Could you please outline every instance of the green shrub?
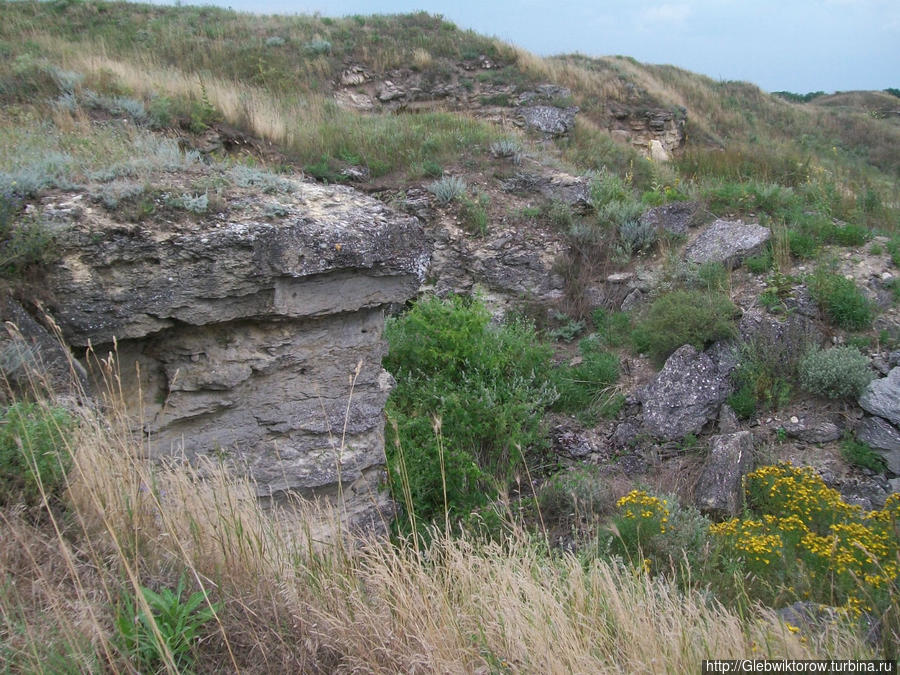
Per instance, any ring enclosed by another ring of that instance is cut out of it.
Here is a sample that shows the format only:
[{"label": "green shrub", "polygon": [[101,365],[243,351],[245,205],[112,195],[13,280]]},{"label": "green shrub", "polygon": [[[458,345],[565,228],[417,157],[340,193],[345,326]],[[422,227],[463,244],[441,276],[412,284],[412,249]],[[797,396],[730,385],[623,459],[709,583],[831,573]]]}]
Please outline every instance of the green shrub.
[{"label": "green shrub", "polygon": [[736,391],[727,399],[737,415],[744,419],[749,419],[760,409],[776,409],[788,403],[797,377],[798,365],[811,346],[811,339],[808,325],[799,321],[788,321],[780,332],[761,331],[753,340],[741,344],[738,353],[738,366],[731,377]]},{"label": "green shrub", "polygon": [[745,267],[754,275],[759,275],[764,274],[772,268],[773,264],[773,256],[770,248],[767,248],[764,252],[756,256],[747,257],[744,262]]},{"label": "green shrub", "polygon": [[658,231],[655,225],[636,219],[632,219],[626,221],[619,225],[618,231],[620,240],[625,251],[630,254],[649,251],[654,247],[658,239]]},{"label": "green shrub", "polygon": [[885,459],[871,448],[868,444],[854,439],[849,436],[842,441],[840,448],[841,455],[849,464],[860,467],[866,468],[879,473],[885,471]]},{"label": "green shrub", "polygon": [[435,197],[439,204],[445,205],[458,198],[464,195],[467,189],[467,185],[463,179],[452,176],[446,176],[429,184],[427,188]]},{"label": "green shrub", "polygon": [[445,300],[434,298],[421,299],[407,314],[387,322],[386,335],[390,349],[383,363],[398,382],[387,403],[387,416],[397,426],[389,425],[387,451],[392,489],[407,514],[397,522],[400,527],[443,518],[445,484],[450,518],[459,518],[482,506],[504,489],[514,474],[522,469],[524,453],[546,447],[540,416],[557,395],[549,383],[551,349],[539,342],[533,325],[522,321],[499,325],[493,324],[482,302],[455,296]]},{"label": "green shrub", "polygon": [[579,343],[581,362],[576,365],[563,365],[552,372],[552,381],[559,395],[554,405],[555,409],[566,412],[579,414],[590,420],[607,405],[615,394],[611,389],[619,375],[619,362],[616,356],[600,349],[598,341],[587,338]]},{"label": "green shrub", "polygon": [[870,327],[873,316],[871,304],[857,287],[854,282],[839,275],[820,270],[809,280],[809,288],[815,300],[823,310],[830,322],[838,327],[849,330],[863,330]]},{"label": "green shrub", "polygon": [[543,483],[537,495],[537,502],[543,522],[548,529],[570,531],[582,524],[590,525],[598,518],[609,514],[615,506],[615,499],[610,489],[609,482],[601,473],[598,467],[590,465],[584,465],[557,472]]},{"label": "green shrub", "polygon": [[632,337],[633,346],[637,351],[649,354],[657,364],[661,364],[673,351],[686,344],[690,344],[701,350],[716,341],[733,337],[735,330],[733,321],[737,311],[735,305],[722,293],[706,291],[686,290],[676,290],[661,296],[653,302],[633,332]]},{"label": "green shrub", "polygon": [[868,366],[868,358],[853,347],[835,347],[830,349],[810,351],[799,363],[799,375],[801,386],[810,393],[835,399],[854,399],[861,395],[864,389],[874,377]]},{"label": "green shrub", "polygon": [[602,308],[596,308],[592,314],[592,318],[598,339],[606,346],[614,348],[624,346],[629,340],[633,329],[631,318],[627,313],[619,311],[610,312]]},{"label": "green shrub", "polygon": [[18,217],[15,202],[0,195],[0,278],[19,279],[26,268],[47,261],[53,254],[54,237],[49,228],[33,216]]},{"label": "green shrub", "polygon": [[136,665],[144,672],[157,672],[171,662],[179,672],[190,672],[194,663],[193,649],[203,636],[201,632],[205,624],[209,622],[222,607],[221,603],[210,604],[204,591],[196,591],[186,598],[182,598],[185,588],[185,581],[183,576],[174,591],[165,587],[158,592],[146,587],[141,587],[141,593],[150,611],[149,616],[141,603],[126,595],[116,617],[116,626],[119,642]]},{"label": "green shrub", "polygon": [[489,222],[489,216],[487,210],[490,204],[490,196],[484,193],[480,193],[475,200],[465,196],[460,197],[460,212],[463,228],[470,233],[482,236],[488,234]]},{"label": "green shrub", "polygon": [[0,417],[0,503],[11,502],[20,498],[32,505],[42,502],[42,494],[52,496],[62,488],[71,458],[65,445],[67,436],[74,427],[74,421],[69,413],[61,408],[45,407],[32,403],[17,402],[8,407]]}]

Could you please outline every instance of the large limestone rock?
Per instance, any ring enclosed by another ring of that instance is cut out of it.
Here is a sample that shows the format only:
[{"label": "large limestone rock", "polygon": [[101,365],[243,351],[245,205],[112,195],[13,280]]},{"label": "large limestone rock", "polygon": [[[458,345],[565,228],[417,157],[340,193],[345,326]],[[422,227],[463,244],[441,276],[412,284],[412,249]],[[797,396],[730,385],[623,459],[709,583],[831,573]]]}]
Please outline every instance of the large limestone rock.
[{"label": "large limestone rock", "polygon": [[678,440],[690,433],[698,433],[706,423],[715,417],[729,393],[728,377],[707,354],[697,351],[692,345],[684,345],[671,355],[654,381],[638,394],[643,406],[644,428],[653,436],[667,440]]},{"label": "large limestone rock", "polygon": [[227,212],[138,225],[115,222],[102,208],[91,208],[59,234],[60,261],[47,275],[47,286],[55,300],[54,314],[69,344],[78,350],[92,343],[97,354],[104,357],[116,339],[125,392],[133,404],[142,390],[143,430],[153,457],[213,455],[255,479],[261,499],[277,500],[293,491],[309,496],[337,494],[339,479],[349,520],[358,523],[375,518],[388,499],[377,491],[384,463],[383,409],[392,379],[380,366],[386,348],[382,335],[384,307],[405,301],[418,290],[428,263],[422,231],[415,218],[399,214],[349,188],[321,186],[293,181],[290,193],[278,196],[280,217],[266,216],[266,196],[250,193],[226,194]]},{"label": "large limestone rock", "polygon": [[753,467],[753,443],[752,434],[747,430],[738,432],[710,437],[710,451],[700,476],[696,491],[697,506],[702,512],[717,518],[727,518],[739,515],[743,507],[743,496],[742,479]]},{"label": "large limestone rock", "polygon": [[900,425],[900,367],[891,370],[886,377],[873,380],[868,386],[859,400],[859,405],[871,414],[884,418],[895,425]]},{"label": "large limestone rock", "polygon": [[710,262],[716,262],[728,266],[737,265],[746,258],[758,254],[772,235],[770,230],[755,223],[745,223],[741,220],[731,221],[719,219],[715,221],[705,230],[698,237],[685,251],[686,258],[691,262],[700,264]]}]

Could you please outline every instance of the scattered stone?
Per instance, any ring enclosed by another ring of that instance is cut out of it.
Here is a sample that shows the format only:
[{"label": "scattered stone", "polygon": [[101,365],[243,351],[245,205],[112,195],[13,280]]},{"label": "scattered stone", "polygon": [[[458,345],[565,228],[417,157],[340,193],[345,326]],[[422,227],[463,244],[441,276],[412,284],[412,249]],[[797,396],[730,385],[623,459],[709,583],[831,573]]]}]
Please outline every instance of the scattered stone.
[{"label": "scattered stone", "polygon": [[867,387],[859,400],[859,405],[865,410],[873,415],[884,418],[896,425],[900,425],[900,367],[894,367],[886,377],[873,380]]},{"label": "scattered stone", "polygon": [[609,441],[612,446],[620,449],[632,446],[640,431],[639,426],[631,421],[626,420],[620,423],[616,428]]},{"label": "scattered stone", "polygon": [[739,515],[743,508],[743,490],[742,479],[753,467],[753,436],[748,430],[734,433],[710,437],[710,451],[701,473],[696,490],[697,507],[706,514],[717,519],[723,519]]},{"label": "scattered stone", "polygon": [[713,222],[685,251],[686,260],[699,264],[710,262],[717,262],[727,266],[735,266],[745,259],[760,252],[771,236],[770,230],[755,223],[745,223],[741,220],[729,221],[720,219]]},{"label": "scattered stone", "polygon": [[385,80],[378,89],[377,96],[378,100],[384,103],[396,100],[406,96],[406,92],[401,88],[389,80]]},{"label": "scattered stone", "polygon": [[598,441],[594,434],[584,429],[580,429],[567,424],[558,425],[552,429],[551,436],[554,451],[558,454],[574,459],[582,459],[600,449]]},{"label": "scattered stone", "polygon": [[731,406],[726,403],[722,405],[719,413],[718,424],[718,429],[720,434],[730,434],[738,432],[740,429],[739,419]]},{"label": "scattered stone", "polygon": [[684,345],[671,355],[654,381],[639,393],[643,407],[644,427],[655,437],[667,440],[678,440],[690,433],[698,433],[706,423],[715,417],[729,393],[727,377],[722,375],[714,361],[707,355],[697,351],[692,345]]},{"label": "scattered stone", "polygon": [[827,443],[840,439],[842,432],[841,428],[832,422],[820,419],[800,420],[796,417],[792,417],[790,421],[782,426],[787,434],[787,435],[808,443]]},{"label": "scattered stone", "polygon": [[846,503],[859,506],[865,511],[877,510],[883,508],[890,491],[890,484],[883,476],[875,475],[870,476],[854,475],[839,482],[838,489],[842,498]]},{"label": "scattered stone", "polygon": [[574,128],[576,114],[580,111],[578,107],[559,108],[554,106],[539,105],[521,108],[519,112],[522,121],[527,127],[552,136],[559,136],[567,134]]},{"label": "scattered stone", "polygon": [[621,303],[620,308],[622,312],[630,312],[642,304],[644,300],[644,295],[640,289],[635,288],[631,290]]},{"label": "scattered stone", "polygon": [[642,214],[641,219],[642,225],[655,227],[674,235],[685,235],[692,226],[696,225],[700,209],[700,203],[693,201],[677,201],[649,209]]},{"label": "scattered stone", "polygon": [[342,72],[340,78],[340,84],[343,86],[357,86],[367,82],[370,78],[370,76],[362,66],[352,66]]},{"label": "scattered stone", "polygon": [[856,436],[858,440],[867,444],[884,457],[888,470],[895,474],[900,474],[900,431],[887,421],[879,417],[865,417],[856,430]]}]

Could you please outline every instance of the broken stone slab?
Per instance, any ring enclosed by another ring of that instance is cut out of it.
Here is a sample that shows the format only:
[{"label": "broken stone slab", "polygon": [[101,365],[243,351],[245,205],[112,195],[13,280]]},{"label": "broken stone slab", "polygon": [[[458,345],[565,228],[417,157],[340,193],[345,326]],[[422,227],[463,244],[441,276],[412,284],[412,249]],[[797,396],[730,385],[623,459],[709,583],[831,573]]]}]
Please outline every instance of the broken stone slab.
[{"label": "broken stone slab", "polygon": [[652,382],[639,393],[643,408],[643,420],[645,429],[655,437],[666,440],[678,440],[690,433],[698,433],[717,413],[730,392],[727,375],[723,375],[715,362],[708,355],[697,351],[692,345],[684,345],[671,355],[660,372]]},{"label": "broken stone slab", "polygon": [[862,408],[873,415],[883,418],[895,425],[900,425],[900,367],[894,367],[886,377],[873,380],[867,387],[858,401]]},{"label": "broken stone slab", "polygon": [[865,417],[855,431],[858,440],[869,445],[885,459],[888,470],[895,474],[900,475],[900,431],[887,421],[879,417]]},{"label": "broken stone slab", "polygon": [[640,219],[642,225],[657,228],[674,235],[686,235],[689,229],[697,224],[700,207],[700,203],[693,201],[676,201],[649,209],[642,214]]},{"label": "broken stone slab", "polygon": [[771,237],[771,230],[754,223],[745,223],[741,220],[732,221],[719,219],[710,224],[685,251],[686,260],[698,264],[714,262],[727,266],[735,266],[745,259],[760,252]]},{"label": "broken stone slab", "polygon": [[753,436],[748,430],[734,433],[710,437],[710,452],[702,470],[695,493],[697,506],[702,512],[714,518],[721,519],[738,516],[743,508],[743,491],[742,478],[753,468]]},{"label": "broken stone slab", "polygon": [[523,124],[527,127],[552,136],[559,136],[567,134],[574,129],[576,114],[580,111],[578,107],[559,108],[554,106],[540,105],[519,108],[519,117]]}]

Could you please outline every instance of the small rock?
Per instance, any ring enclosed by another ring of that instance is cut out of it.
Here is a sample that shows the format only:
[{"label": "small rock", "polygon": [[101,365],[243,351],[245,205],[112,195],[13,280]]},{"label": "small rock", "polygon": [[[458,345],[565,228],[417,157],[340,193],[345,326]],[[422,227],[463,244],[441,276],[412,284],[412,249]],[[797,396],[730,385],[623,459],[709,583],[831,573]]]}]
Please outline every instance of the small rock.
[{"label": "small rock", "polygon": [[842,433],[841,429],[835,424],[831,422],[823,420],[811,420],[802,422],[796,417],[791,417],[790,422],[783,426],[786,433],[790,436],[809,443],[825,443],[837,440],[841,437]]},{"label": "small rock", "polygon": [[625,298],[622,302],[620,307],[621,311],[626,312],[631,311],[642,303],[645,295],[638,289],[633,289]]},{"label": "small rock", "polygon": [[722,405],[719,414],[718,424],[719,434],[730,434],[738,432],[740,428],[740,424],[737,416],[733,409],[727,403]]},{"label": "small rock", "polygon": [[698,508],[703,512],[715,518],[727,518],[739,515],[743,508],[743,493],[742,478],[751,470],[753,463],[753,436],[748,430],[734,433],[710,437],[710,452],[699,479],[696,491]]},{"label": "small rock", "polygon": [[737,265],[746,258],[755,255],[760,252],[771,237],[770,230],[755,223],[745,223],[741,220],[731,221],[719,219],[713,222],[684,252],[688,261],[700,264],[710,262],[717,262],[727,266]]},{"label": "small rock", "polygon": [[699,202],[689,201],[677,201],[649,209],[642,214],[641,219],[642,225],[660,228],[671,234],[678,235],[684,235],[695,224],[700,208]]}]

